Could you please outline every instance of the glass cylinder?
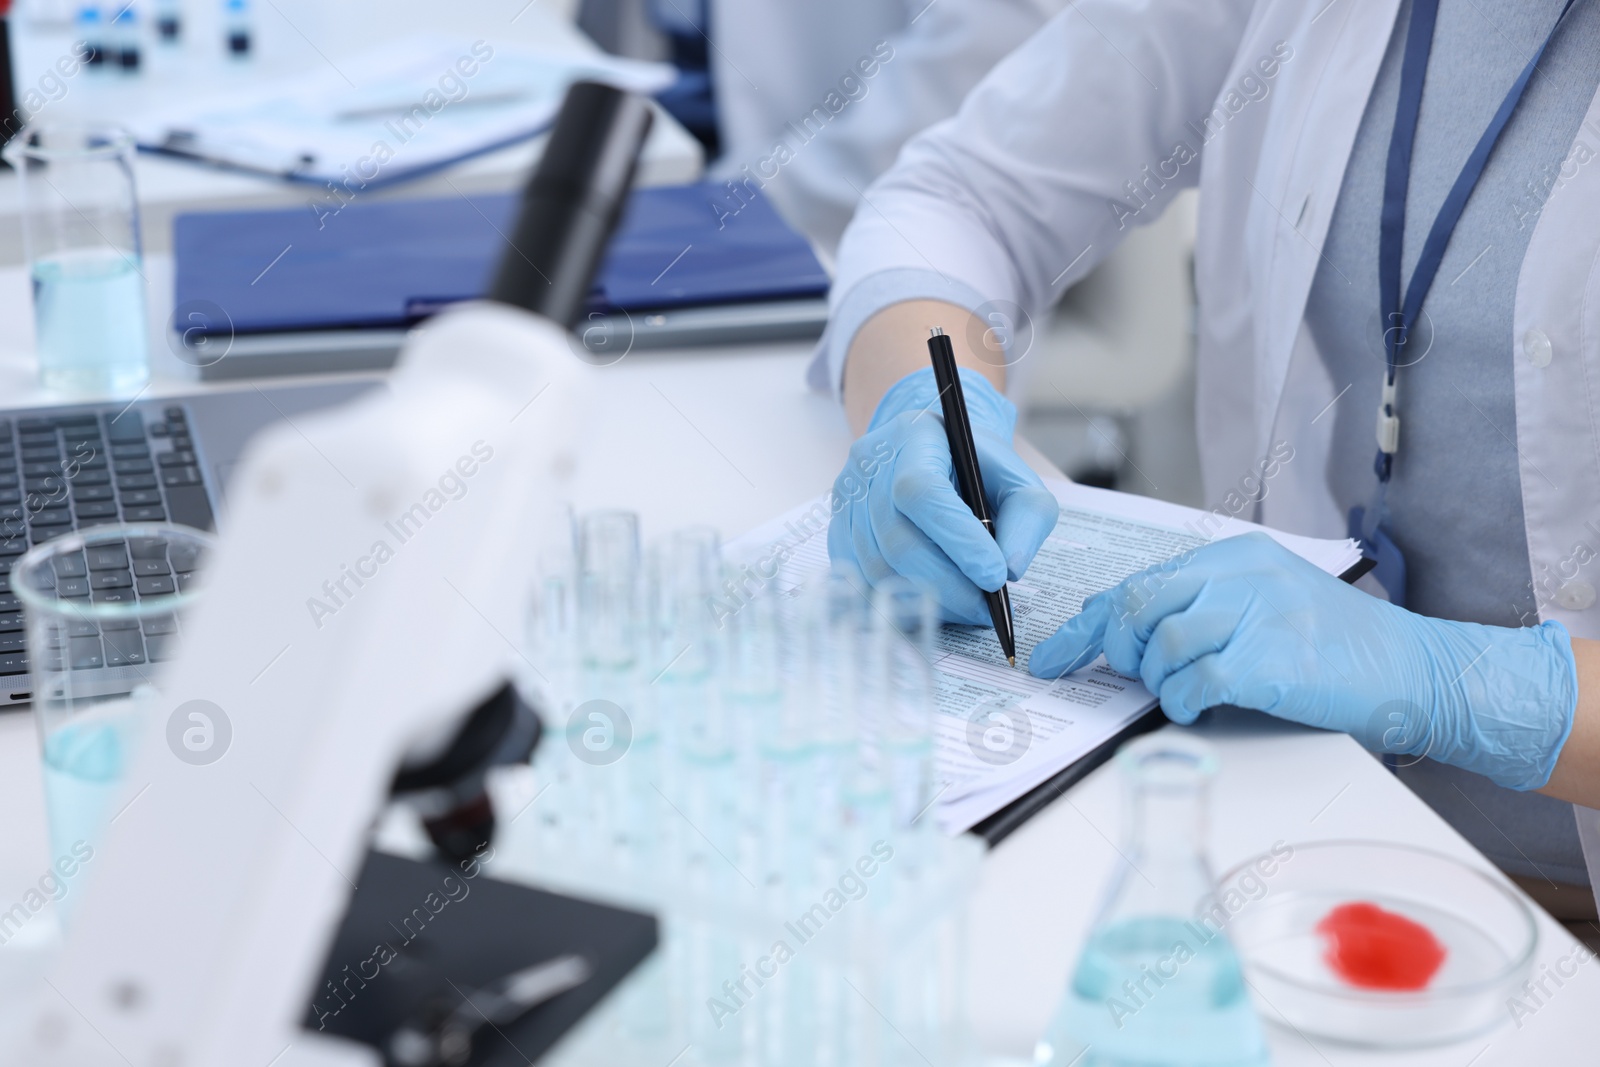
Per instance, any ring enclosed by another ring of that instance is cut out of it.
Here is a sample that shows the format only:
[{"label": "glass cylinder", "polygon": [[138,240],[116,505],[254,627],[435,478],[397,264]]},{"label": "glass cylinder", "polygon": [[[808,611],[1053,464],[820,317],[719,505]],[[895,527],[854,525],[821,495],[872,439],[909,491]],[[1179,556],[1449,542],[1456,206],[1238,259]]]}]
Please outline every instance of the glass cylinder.
[{"label": "glass cylinder", "polygon": [[640,636],[639,613],[640,542],[638,516],[632,512],[602,511],[584,515],[580,521],[578,542],[580,651],[586,668],[628,669],[636,663]]},{"label": "glass cylinder", "polygon": [[720,540],[716,531],[708,527],[691,527],[675,531],[652,547],[647,564],[648,628],[647,672],[650,680],[703,678],[711,672],[714,664],[717,627],[727,609],[718,609],[716,584],[720,576]]},{"label": "glass cylinder", "polygon": [[22,203],[24,244],[31,274],[41,384],[48,388],[78,394],[131,394],[150,378],[138,203],[133,172],[134,144],[128,131],[112,126],[51,123],[25,126],[4,148],[4,157],[18,172]]},{"label": "glass cylinder", "polygon": [[865,740],[867,712],[873,704],[881,677],[869,669],[875,629],[869,590],[860,589],[849,576],[836,570],[807,594],[809,602],[806,607],[807,678],[814,691],[816,706],[816,743],[827,749],[847,749],[853,752]]},{"label": "glass cylinder", "polygon": [[535,559],[535,571],[527,606],[525,639],[528,674],[523,688],[547,723],[558,722],[573,691],[572,674],[577,664],[577,565],[573,516],[568,508],[552,509],[537,516],[529,543]]},{"label": "glass cylinder", "polygon": [[871,589],[856,584],[855,578],[836,569],[815,591],[811,611],[808,673],[815,687],[817,723],[814,748],[819,792],[819,812],[825,816],[836,809],[841,834],[821,833],[825,844],[853,857],[876,840],[890,837],[891,798],[880,727],[885,704],[883,658],[883,623],[873,606]]},{"label": "glass cylinder", "polygon": [[903,577],[890,577],[875,589],[875,614],[881,622],[882,640],[883,699],[877,732],[892,790],[893,822],[896,833],[907,833],[933,822],[928,810],[934,799],[932,784],[935,640],[940,625],[937,600],[924,586]]},{"label": "glass cylinder", "polygon": [[[193,579],[212,538],[196,529],[158,524],[96,526],[42,543],[20,558],[12,570],[10,585],[25,609],[33,708],[41,742],[53,855],[67,855],[78,841],[96,844],[126,771],[137,732],[149,733],[140,719],[156,664],[175,657],[182,632],[181,617],[198,592]],[[215,716],[205,716],[191,722],[176,734],[174,754],[190,763],[210,763],[227,745]]]},{"label": "glass cylinder", "polygon": [[1214,882],[1205,853],[1209,785],[1218,768],[1213,750],[1203,742],[1170,729],[1129,742],[1116,758],[1127,786],[1122,864],[1114,876],[1105,902],[1081,954],[1056,1017],[1035,1052],[1036,1065],[1103,1067],[1133,1063],[1170,1067],[1199,1063],[1220,1067],[1266,1067],[1270,1058],[1236,953],[1214,908]]},{"label": "glass cylinder", "polygon": [[770,890],[795,887],[804,877],[815,804],[815,789],[809,766],[809,726],[815,710],[797,698],[788,656],[791,652],[779,595],[771,588],[770,578],[745,565],[726,567],[718,604],[720,697],[735,744],[736,809],[742,825],[742,839],[754,846],[756,881]]},{"label": "glass cylinder", "polygon": [[224,0],[225,43],[228,54],[235,59],[245,59],[250,56],[253,43],[252,22],[248,0]]},{"label": "glass cylinder", "polygon": [[641,672],[641,707],[654,717],[652,725],[663,739],[660,774],[640,787],[647,795],[652,813],[660,810],[662,795],[682,813],[682,822],[662,837],[668,848],[700,876],[722,877],[730,873],[717,853],[731,855],[737,840],[735,740],[723,696],[717,685],[720,645],[718,629],[733,609],[717,585],[722,576],[720,539],[712,528],[692,527],[678,530],[652,545],[647,566],[650,648],[646,669]]},{"label": "glass cylinder", "polygon": [[789,751],[804,746],[809,730],[810,711],[793,717],[785,706],[786,644],[780,597],[769,588],[747,589],[749,569],[728,567],[715,608],[720,640],[719,658],[724,692],[736,708],[734,730],[746,743],[745,750]]}]

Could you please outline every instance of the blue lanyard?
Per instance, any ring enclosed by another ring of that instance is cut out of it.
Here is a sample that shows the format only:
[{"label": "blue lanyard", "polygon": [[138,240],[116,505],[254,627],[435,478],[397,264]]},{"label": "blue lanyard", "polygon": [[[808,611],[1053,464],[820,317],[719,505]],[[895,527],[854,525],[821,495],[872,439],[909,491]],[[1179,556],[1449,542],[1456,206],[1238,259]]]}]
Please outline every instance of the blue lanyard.
[{"label": "blue lanyard", "polygon": [[1377,427],[1379,449],[1374,468],[1382,485],[1388,483],[1398,445],[1399,420],[1395,410],[1396,382],[1402,349],[1432,285],[1452,235],[1496,143],[1522,97],[1534,70],[1577,0],[1568,0],[1546,39],[1534,53],[1503,100],[1448,193],[1430,229],[1410,280],[1401,291],[1402,245],[1413,148],[1427,66],[1440,0],[1414,0],[1403,58],[1398,102],[1388,157],[1381,218],[1379,278],[1380,302],[1385,324],[1386,371]]}]

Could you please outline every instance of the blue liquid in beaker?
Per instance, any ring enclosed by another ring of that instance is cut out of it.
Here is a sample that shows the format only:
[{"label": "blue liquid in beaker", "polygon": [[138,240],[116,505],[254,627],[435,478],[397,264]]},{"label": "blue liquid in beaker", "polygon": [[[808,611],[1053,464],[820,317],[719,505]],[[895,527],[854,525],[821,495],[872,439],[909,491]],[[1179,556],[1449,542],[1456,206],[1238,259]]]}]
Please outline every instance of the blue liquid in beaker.
[{"label": "blue liquid in beaker", "polygon": [[1143,917],[1116,922],[1093,933],[1081,956],[1063,1004],[1034,1054],[1039,1067],[1263,1067],[1271,1062],[1235,952],[1227,938],[1198,922],[1166,917]]},{"label": "blue liquid in beaker", "polygon": [[53,255],[36,261],[32,272],[38,350],[43,384],[50,388],[82,393],[120,393],[138,389],[147,381],[149,373],[143,283],[133,256],[111,249],[87,249]]},{"label": "blue liquid in beaker", "polygon": [[129,700],[116,700],[83,714],[81,721],[64,726],[49,737],[44,746],[44,777],[53,861],[74,854],[74,846],[81,842],[97,846],[114,811],[110,810],[117,799],[127,761],[131,707]]}]

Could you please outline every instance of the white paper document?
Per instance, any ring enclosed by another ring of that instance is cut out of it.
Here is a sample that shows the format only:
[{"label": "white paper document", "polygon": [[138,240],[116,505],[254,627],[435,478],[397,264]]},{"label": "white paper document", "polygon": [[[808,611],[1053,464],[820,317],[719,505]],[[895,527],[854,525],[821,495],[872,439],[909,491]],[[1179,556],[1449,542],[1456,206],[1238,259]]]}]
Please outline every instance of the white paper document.
[{"label": "white paper document", "polygon": [[460,159],[527,139],[547,129],[554,120],[569,84],[590,78],[649,95],[669,86],[676,75],[672,67],[597,54],[586,56],[560,55],[505,43],[470,42],[446,43],[426,38],[405,38],[339,60],[339,64],[240,90],[210,95],[150,113],[133,125],[139,147],[298,181],[332,184],[350,194],[428,171]]},{"label": "white paper document", "polygon": [[[1139,571],[1213,540],[1261,530],[1326,572],[1338,575],[1356,564],[1361,554],[1355,541],[1314,539],[1269,530],[1244,521],[1150,499],[1050,479],[1045,482],[1063,506],[1058,524],[1021,580],[1010,585],[1017,644],[1017,667],[1008,666],[990,627],[945,626],[940,634],[936,664],[936,815],[948,833],[963,832],[1055,775],[1155,706],[1158,700],[1138,681],[1112,671],[1103,659],[1053,682],[1034,678],[1025,669],[1032,648],[1080,610],[1084,599]],[[830,498],[824,495],[730,543],[726,554],[738,563],[772,558],[780,547],[785,561],[774,583],[779,591],[792,591],[829,572],[826,535]]]}]

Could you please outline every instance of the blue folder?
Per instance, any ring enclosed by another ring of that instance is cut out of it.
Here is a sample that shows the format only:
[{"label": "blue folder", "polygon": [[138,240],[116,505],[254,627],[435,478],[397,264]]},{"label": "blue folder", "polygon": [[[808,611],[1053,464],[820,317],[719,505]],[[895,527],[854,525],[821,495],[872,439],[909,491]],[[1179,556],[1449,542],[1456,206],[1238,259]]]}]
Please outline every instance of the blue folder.
[{"label": "blue folder", "polygon": [[[216,305],[226,314],[203,316],[209,328],[241,334],[394,327],[411,324],[452,303],[482,295],[513,223],[519,193],[417,200],[353,201],[334,214],[326,206],[258,211],[183,214],[174,221],[175,307]],[[807,244],[763,198],[736,199],[725,185],[697,184],[635,190],[589,299],[591,312],[646,311],[817,297],[826,293],[829,278]]]}]

